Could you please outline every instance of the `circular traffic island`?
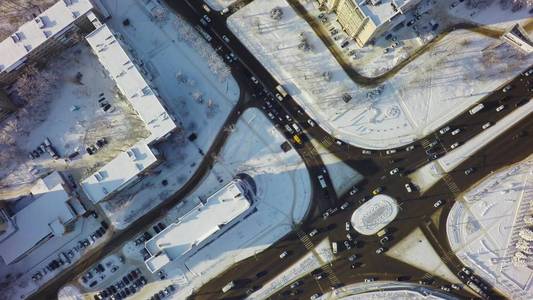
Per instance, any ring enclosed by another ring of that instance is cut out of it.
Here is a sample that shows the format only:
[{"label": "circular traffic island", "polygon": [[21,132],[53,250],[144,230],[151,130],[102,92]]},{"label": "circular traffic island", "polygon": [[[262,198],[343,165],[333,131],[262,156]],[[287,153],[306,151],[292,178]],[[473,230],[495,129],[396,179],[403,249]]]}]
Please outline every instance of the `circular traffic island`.
[{"label": "circular traffic island", "polygon": [[389,196],[381,194],[379,194],[370,199],[354,211],[351,218],[351,224],[356,231],[364,235],[371,235],[375,234],[385,227],[394,220],[398,213],[399,207],[397,201]]}]

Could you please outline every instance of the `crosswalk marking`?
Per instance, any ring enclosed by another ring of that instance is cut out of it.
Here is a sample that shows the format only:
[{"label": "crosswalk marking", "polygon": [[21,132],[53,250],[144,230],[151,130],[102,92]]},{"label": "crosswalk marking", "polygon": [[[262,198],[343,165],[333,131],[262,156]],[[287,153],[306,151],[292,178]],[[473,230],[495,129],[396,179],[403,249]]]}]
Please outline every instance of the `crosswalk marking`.
[{"label": "crosswalk marking", "polygon": [[421,145],[422,143],[423,148],[428,148],[430,144],[429,140],[428,140],[424,138],[424,139],[421,140]]},{"label": "crosswalk marking", "polygon": [[327,148],[327,147],[331,146],[334,142],[334,140],[329,136],[325,136],[321,141],[322,145]]},{"label": "crosswalk marking", "polygon": [[[300,230],[298,230],[297,233],[298,238],[300,239],[308,251],[314,252],[315,245],[314,245],[310,239],[307,234]],[[328,264],[323,264],[322,269],[328,275],[327,277],[330,282],[333,286],[340,284],[340,281],[334,273],[330,265]]]},{"label": "crosswalk marking", "polygon": [[454,195],[456,198],[461,192],[461,190],[460,189],[449,174],[445,174],[443,177],[443,179],[445,183],[448,187],[449,189]]}]

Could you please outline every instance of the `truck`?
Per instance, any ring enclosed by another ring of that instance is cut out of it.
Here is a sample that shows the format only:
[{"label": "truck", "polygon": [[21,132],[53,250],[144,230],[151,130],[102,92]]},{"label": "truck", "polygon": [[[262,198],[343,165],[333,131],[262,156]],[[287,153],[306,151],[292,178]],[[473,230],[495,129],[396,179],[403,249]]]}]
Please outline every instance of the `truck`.
[{"label": "truck", "polygon": [[472,115],[476,114],[478,112],[484,108],[484,105],[481,103],[478,104],[469,110],[469,113]]},{"label": "truck", "polygon": [[233,281],[231,281],[225,285],[222,289],[222,292],[225,293],[234,288],[235,286],[235,282]]},{"label": "truck", "polygon": [[276,89],[278,93],[276,96],[277,97],[279,101],[281,101],[288,95],[285,89],[281,85],[277,85],[276,88]]}]

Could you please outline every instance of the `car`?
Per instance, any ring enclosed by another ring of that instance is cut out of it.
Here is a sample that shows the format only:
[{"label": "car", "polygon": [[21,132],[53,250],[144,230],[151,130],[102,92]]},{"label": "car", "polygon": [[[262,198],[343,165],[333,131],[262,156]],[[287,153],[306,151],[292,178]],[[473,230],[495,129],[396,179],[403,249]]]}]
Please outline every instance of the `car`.
[{"label": "car", "polygon": [[285,251],[283,252],[279,255],[280,260],[281,259],[283,259],[288,256],[288,252],[287,251]]},{"label": "car", "polygon": [[352,255],[347,259],[351,262],[355,261],[355,260],[359,257],[355,254]]},{"label": "car", "polygon": [[310,300],[314,300],[318,299],[321,295],[320,293],[317,293],[313,294],[311,297],[310,295]]},{"label": "car", "polygon": [[443,135],[449,131],[450,130],[450,126],[447,126],[439,130],[439,132],[442,136]]},{"label": "car", "polygon": [[156,225],[162,230],[163,230],[167,227],[166,226],[164,223],[160,222]]},{"label": "car", "polygon": [[414,150],[415,146],[413,145],[411,145],[407,147],[406,146],[405,151],[410,151]]},{"label": "car", "polygon": [[230,41],[230,40],[226,35],[222,35],[222,40],[223,38],[224,42],[229,43]]},{"label": "car", "polygon": [[118,267],[117,266],[113,266],[110,271],[112,272],[110,273],[113,273],[117,271],[118,269]]},{"label": "car", "polygon": [[451,287],[452,288],[456,290],[460,290],[463,288],[461,286],[456,284],[452,284]]},{"label": "car", "polygon": [[379,244],[383,244],[382,245],[390,241],[391,240],[390,235],[388,235],[384,236],[383,238],[381,238],[379,242],[381,243]]},{"label": "car", "polygon": [[308,119],[307,122],[311,127],[315,127],[316,125],[314,121],[310,119]]},{"label": "car", "polygon": [[346,221],[348,222],[345,222],[345,229],[346,231],[350,231],[351,227],[351,226],[350,222]]},{"label": "car", "polygon": [[367,155],[371,155],[372,153],[372,151],[368,150],[362,150],[362,154]]},{"label": "car", "polygon": [[369,283],[370,282],[374,282],[375,280],[375,278],[373,277],[368,277],[370,278],[366,278],[365,277],[364,282]]},{"label": "car", "polygon": [[440,287],[441,289],[442,290],[446,292],[450,292],[451,291],[450,287],[446,286],[442,286]]},{"label": "car", "polygon": [[461,144],[458,142],[453,143],[450,147],[452,149],[458,148],[457,147]]},{"label": "car", "polygon": [[389,173],[391,174],[389,175],[394,175],[398,173],[399,172],[399,168],[396,168],[392,169]]},{"label": "car", "polygon": [[396,153],[398,151],[395,149],[388,149],[390,150],[386,150],[386,154],[388,155]]},{"label": "car", "polygon": [[454,129],[451,133],[451,135],[456,135],[461,132],[461,129],[459,128]]},{"label": "car", "polygon": [[317,229],[313,229],[308,235],[310,236],[308,237],[312,237],[318,234],[319,233]]},{"label": "car", "polygon": [[461,271],[465,273],[468,276],[472,276],[473,274],[472,270],[471,269],[466,267],[462,267]]},{"label": "car", "polygon": [[349,203],[348,202],[344,202],[340,207],[341,210],[344,210],[349,207]]},{"label": "car", "polygon": [[300,286],[302,283],[301,281],[297,281],[293,282],[290,286],[291,289],[294,289]]},{"label": "car", "polygon": [[351,249],[351,245],[349,241],[345,240],[347,241],[343,241],[345,242],[343,243],[346,249],[349,250]]},{"label": "car", "polygon": [[502,92],[506,93],[507,92],[511,90],[512,88],[512,86],[510,85],[505,86],[502,90]]},{"label": "car", "polygon": [[151,228],[153,228],[156,234],[157,234],[162,230],[157,226],[155,225]]},{"label": "car", "polygon": [[433,160],[435,160],[439,158],[442,154],[438,153],[434,153],[430,155],[430,159]]},{"label": "car", "polygon": [[351,234],[349,232],[348,234],[347,232],[346,237],[349,241],[353,241],[353,238]]},{"label": "car", "polygon": [[254,84],[258,84],[260,82],[253,76],[251,76],[251,79]]},{"label": "car", "polygon": [[377,195],[381,193],[383,191],[383,187],[378,187],[372,191],[373,196],[374,195]]},{"label": "car", "polygon": [[441,199],[437,201],[436,201],[433,206],[436,208],[437,208],[443,205],[444,201]]},{"label": "car", "polygon": [[375,253],[378,254],[380,254],[386,251],[386,248],[382,247],[381,247],[377,249],[376,249]]},{"label": "car", "polygon": [[354,187],[350,190],[349,195],[352,196],[358,192],[358,188],[356,187]]},{"label": "car", "polygon": [[464,172],[465,175],[469,175],[474,172],[474,168],[470,167],[471,168],[466,169]]},{"label": "car", "polygon": [[319,274],[315,274],[314,277],[315,280],[320,280],[324,278],[324,277],[323,273],[317,273]]},{"label": "car", "polygon": [[485,123],[483,126],[482,124],[482,129],[484,130],[490,127],[492,124],[491,122],[489,122]]},{"label": "car", "polygon": [[502,111],[505,107],[505,105],[501,104],[503,105],[501,105],[496,108],[496,112],[498,112]]},{"label": "car", "polygon": [[360,204],[364,203],[370,199],[370,197],[368,196],[363,196],[359,201]]}]

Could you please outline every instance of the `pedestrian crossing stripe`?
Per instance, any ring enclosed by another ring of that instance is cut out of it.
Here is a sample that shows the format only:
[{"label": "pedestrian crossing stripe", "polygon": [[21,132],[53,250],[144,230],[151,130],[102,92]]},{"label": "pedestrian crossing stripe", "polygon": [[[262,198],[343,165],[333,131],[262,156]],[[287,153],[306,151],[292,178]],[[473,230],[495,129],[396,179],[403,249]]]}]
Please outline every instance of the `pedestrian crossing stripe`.
[{"label": "pedestrian crossing stripe", "polygon": [[446,173],[443,177],[443,179],[445,183],[448,187],[450,191],[455,195],[453,196],[458,196],[460,193],[461,192],[459,187],[457,185],[453,180],[452,177],[447,174]]}]

